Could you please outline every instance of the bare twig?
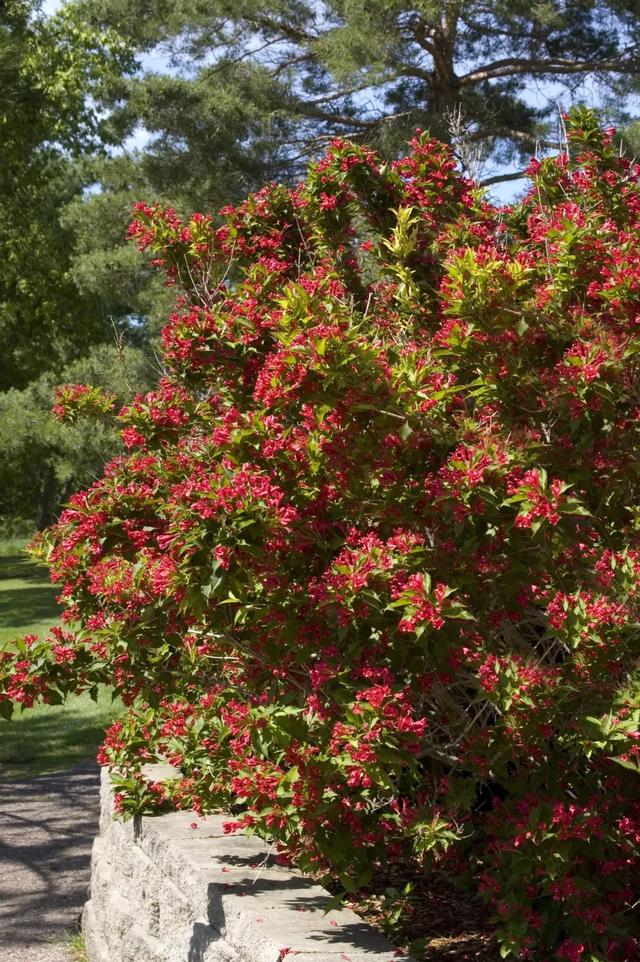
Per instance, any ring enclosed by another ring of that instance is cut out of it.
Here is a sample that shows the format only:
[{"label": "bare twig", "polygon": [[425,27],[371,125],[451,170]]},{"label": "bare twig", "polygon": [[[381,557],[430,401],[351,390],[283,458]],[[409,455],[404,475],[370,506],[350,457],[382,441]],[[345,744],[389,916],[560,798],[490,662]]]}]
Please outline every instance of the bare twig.
[{"label": "bare twig", "polygon": [[118,329],[113,317],[109,317],[114,334],[114,339],[115,347],[123,372],[127,387],[131,394],[135,394],[135,390],[131,382],[126,361],[124,338],[123,332]]},{"label": "bare twig", "polygon": [[472,179],[477,180],[483,170],[487,157],[486,138],[478,138],[473,136],[472,124],[465,115],[459,103],[452,110],[445,112],[444,117],[451,139],[453,152],[460,164],[463,172]]}]

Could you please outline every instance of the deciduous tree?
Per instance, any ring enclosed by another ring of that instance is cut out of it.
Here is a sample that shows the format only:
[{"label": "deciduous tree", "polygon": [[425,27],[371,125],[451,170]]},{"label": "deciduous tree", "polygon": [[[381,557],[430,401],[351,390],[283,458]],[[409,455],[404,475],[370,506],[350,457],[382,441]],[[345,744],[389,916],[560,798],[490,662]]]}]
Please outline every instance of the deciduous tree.
[{"label": "deciduous tree", "polygon": [[26,530],[45,527],[55,519],[62,504],[78,486],[90,484],[100,475],[105,465],[121,447],[119,436],[112,424],[102,420],[89,424],[86,420],[71,424],[58,422],[52,412],[55,400],[55,385],[79,383],[104,390],[121,404],[130,399],[135,391],[150,387],[156,376],[151,362],[142,350],[123,346],[120,351],[112,345],[100,345],[90,350],[86,356],[62,368],[42,374],[22,389],[13,388],[0,394],[0,523],[22,524]]},{"label": "deciduous tree", "polygon": [[81,196],[87,183],[77,159],[102,147],[108,134],[98,104],[110,80],[123,77],[130,63],[128,48],[113,32],[84,26],[68,12],[51,18],[40,17],[32,0],[18,0],[0,9],[0,390],[25,386],[31,379],[47,369],[81,355],[89,346],[112,335],[110,325],[102,306],[82,293],[70,275],[74,235],[60,220],[64,205]]}]

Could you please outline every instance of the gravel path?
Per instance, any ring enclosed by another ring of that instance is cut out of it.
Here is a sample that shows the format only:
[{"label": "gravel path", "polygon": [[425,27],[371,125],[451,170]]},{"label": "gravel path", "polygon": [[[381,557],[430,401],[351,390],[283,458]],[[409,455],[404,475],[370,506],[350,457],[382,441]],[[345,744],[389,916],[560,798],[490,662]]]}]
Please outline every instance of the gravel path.
[{"label": "gravel path", "polygon": [[0,962],[69,962],[70,956],[65,946],[71,933],[77,926],[89,883],[91,845],[96,834],[99,811],[99,768],[92,762],[62,772],[23,780],[0,782]]}]

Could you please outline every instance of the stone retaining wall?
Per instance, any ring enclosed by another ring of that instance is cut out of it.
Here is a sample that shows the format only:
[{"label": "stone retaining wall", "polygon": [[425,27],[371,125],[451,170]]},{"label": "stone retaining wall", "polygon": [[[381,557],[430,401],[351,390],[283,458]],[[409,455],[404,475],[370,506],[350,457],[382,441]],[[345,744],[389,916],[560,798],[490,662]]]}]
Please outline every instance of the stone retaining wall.
[{"label": "stone retaining wall", "polygon": [[214,815],[202,820],[189,811],[141,818],[125,823],[113,819],[113,796],[107,772],[102,773],[100,836],[95,841],[92,862],[91,896],[83,913],[83,930],[90,962],[281,962],[291,954],[290,962],[397,962],[394,946],[349,910],[323,912],[328,893],[308,879],[273,864],[268,847],[261,841],[241,835],[225,836],[221,824],[227,819]]}]

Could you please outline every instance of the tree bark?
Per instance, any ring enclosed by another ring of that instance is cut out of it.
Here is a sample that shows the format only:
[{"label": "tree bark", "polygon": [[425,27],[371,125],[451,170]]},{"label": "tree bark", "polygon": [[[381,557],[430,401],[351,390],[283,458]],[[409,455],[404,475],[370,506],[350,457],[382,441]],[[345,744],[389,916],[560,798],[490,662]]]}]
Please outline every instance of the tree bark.
[{"label": "tree bark", "polygon": [[47,527],[55,520],[54,503],[57,487],[55,475],[51,466],[47,465],[42,482],[39,500],[37,517],[36,522],[38,531],[42,531]]}]

